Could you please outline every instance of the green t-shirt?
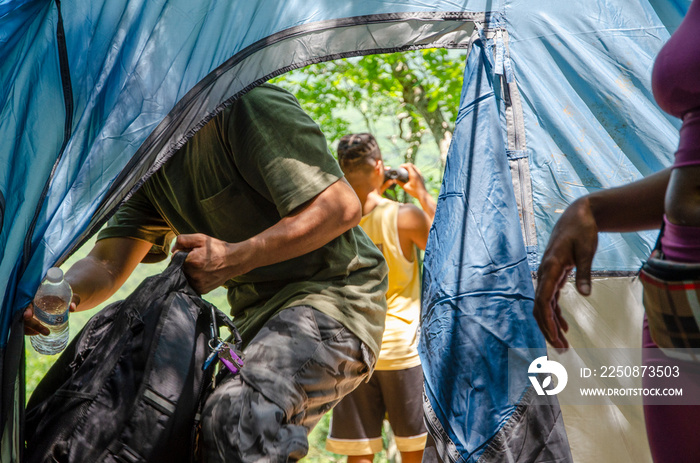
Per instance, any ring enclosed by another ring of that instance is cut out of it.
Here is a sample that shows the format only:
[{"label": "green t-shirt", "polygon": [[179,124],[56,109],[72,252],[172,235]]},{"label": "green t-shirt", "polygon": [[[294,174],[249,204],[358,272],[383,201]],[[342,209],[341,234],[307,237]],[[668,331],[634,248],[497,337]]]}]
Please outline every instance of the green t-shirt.
[{"label": "green t-shirt", "polygon": [[[172,238],[177,234],[203,233],[228,242],[244,241],[272,226],[299,206],[312,199],[344,175],[328,150],[325,137],[291,94],[277,87],[265,84],[253,89],[209,122],[176,153],[122,206],[99,234],[98,239],[113,237],[130,237],[153,243],[151,252],[166,257]],[[386,309],[387,268],[382,255],[358,225],[319,249],[299,257],[257,269],[228,281],[226,285],[234,321],[247,344],[266,321],[280,310],[294,305],[309,305],[339,321],[366,343],[377,357],[383,333]]]}]

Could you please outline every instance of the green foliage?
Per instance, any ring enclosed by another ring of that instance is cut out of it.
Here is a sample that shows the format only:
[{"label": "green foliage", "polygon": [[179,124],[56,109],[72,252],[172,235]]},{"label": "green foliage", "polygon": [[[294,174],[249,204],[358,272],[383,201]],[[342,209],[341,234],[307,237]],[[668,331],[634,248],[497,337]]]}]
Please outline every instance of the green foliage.
[{"label": "green foliage", "polygon": [[[340,137],[350,132],[371,131],[379,142],[386,161],[388,152],[397,163],[411,162],[419,166],[435,192],[441,181],[445,156],[454,127],[462,83],[463,54],[443,49],[427,49],[409,52],[366,56],[316,64],[278,77],[272,81],[294,93],[304,108],[320,126],[333,146]],[[426,160],[418,161],[418,153],[425,153]]]}]

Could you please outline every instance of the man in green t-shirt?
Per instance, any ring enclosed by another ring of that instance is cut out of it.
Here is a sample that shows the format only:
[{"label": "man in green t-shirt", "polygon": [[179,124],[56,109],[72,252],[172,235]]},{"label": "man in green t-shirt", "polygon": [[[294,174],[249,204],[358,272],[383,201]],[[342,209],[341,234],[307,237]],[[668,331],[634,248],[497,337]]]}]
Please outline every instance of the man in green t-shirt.
[{"label": "man in green t-shirt", "polygon": [[193,288],[203,294],[225,285],[234,320],[244,340],[246,363],[240,374],[219,384],[202,411],[206,461],[284,461],[302,458],[308,449],[307,435],[323,414],[365,379],[374,366],[382,336],[385,315],[386,267],[382,255],[357,225],[361,217],[361,204],[328,150],[324,135],[289,93],[271,85],[261,85],[243,96],[204,126],[134,194],[101,231],[91,253],[69,269],[65,276],[73,288],[78,311],[89,309],[108,299],[124,282],[139,262],[165,259],[175,237],[174,251],[189,251],[184,269]]}]

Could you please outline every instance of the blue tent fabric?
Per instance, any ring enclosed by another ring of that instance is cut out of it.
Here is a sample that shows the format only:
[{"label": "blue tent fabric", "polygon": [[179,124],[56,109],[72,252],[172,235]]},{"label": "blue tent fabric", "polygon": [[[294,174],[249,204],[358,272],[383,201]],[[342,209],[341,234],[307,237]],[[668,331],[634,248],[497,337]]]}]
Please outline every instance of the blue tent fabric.
[{"label": "blue tent fabric", "polygon": [[[662,113],[652,100],[649,79],[653,58],[683,17],[691,0],[583,0],[574,8],[559,1],[491,0],[373,0],[351,1],[253,0],[245,2],[164,0],[0,0],[0,155],[0,363],[1,381],[0,424],[2,440],[1,461],[17,461],[21,407],[21,312],[47,270],[98,229],[121,202],[201,126],[239,95],[274,75],[315,62],[347,56],[431,47],[471,48],[460,119],[440,200],[438,225],[433,228],[426,266],[425,346],[450,346],[454,356],[428,369],[427,386],[447,439],[443,444],[464,459],[484,456],[510,438],[502,433],[515,418],[548,419],[525,414],[526,391],[520,404],[503,405],[503,385],[490,382],[500,378],[503,346],[543,347],[528,313],[533,291],[526,281],[561,210],[582,193],[632,180],[669,164],[677,139],[678,122]],[[594,270],[607,273],[636,271],[654,239],[650,234],[612,234],[602,239]],[[485,370],[470,372],[476,387],[443,376],[446,362],[469,370],[469,361],[457,356],[461,345],[477,356]],[[481,417],[474,405],[482,400],[494,407]],[[549,413],[552,430],[559,429],[555,403]],[[507,326],[495,325],[500,316],[514,323]],[[436,407],[441,402],[453,404],[454,408]],[[470,399],[459,408],[458,397]]]},{"label": "blue tent fabric", "polygon": [[[420,352],[424,370],[429,425],[437,435],[445,435],[450,443],[441,452],[443,460],[456,462],[499,461],[571,461],[565,433],[556,402],[550,407],[539,406],[517,410],[517,405],[509,399],[508,348],[534,348],[533,355],[546,355],[544,340],[531,313],[534,294],[514,193],[500,113],[501,100],[494,84],[497,69],[484,50],[487,45],[478,38],[470,50],[466,66],[461,101],[437,209],[424,260],[423,307]],[[498,446],[501,460],[479,460],[494,437],[511,419],[510,433],[517,434],[520,422],[545,431],[551,439],[533,439],[511,447],[506,443]],[[510,385],[525,394],[532,388],[525,377],[525,383]],[[530,415],[530,421],[520,419],[524,415]],[[469,426],[455,426],[466,422]]]},{"label": "blue tent fabric", "polygon": [[[11,432],[4,425],[15,420],[20,401],[7,399],[15,394],[11,386],[20,380],[14,360],[21,350],[8,341],[20,331],[19,316],[47,268],[59,261],[88,234],[93,233],[129,193],[206,122],[235,97],[277,73],[325,59],[374,52],[387,52],[436,46],[461,47],[470,34],[474,19],[484,18],[485,2],[456,3],[445,1],[397,4],[381,1],[350,2],[339,7],[335,2],[282,2],[267,0],[233,4],[228,2],[140,1],[89,2],[80,0],[61,3],[67,48],[69,76],[61,73],[58,32],[59,15],[58,1],[0,1],[1,72],[3,99],[0,132],[15,143],[0,146],[0,162],[8,167],[0,185],[4,217],[1,234],[0,286],[3,293],[0,326],[0,352],[3,363],[3,398],[0,416],[5,438],[16,438],[16,425]],[[70,136],[63,151],[68,119]],[[42,186],[49,186],[43,201]],[[70,92],[63,87],[70,80]]]},{"label": "blue tent fabric", "polygon": [[[530,8],[525,15],[508,14],[511,56],[518,82],[525,96],[524,108],[537,228],[538,242],[546,244],[550,230],[565,207],[575,199],[589,192],[633,181],[669,165],[677,144],[680,121],[662,112],[655,103],[651,91],[651,70],[655,56],[672,31],[663,24],[652,5],[646,2],[606,1],[602,6],[590,1],[579,3],[576,8],[561,2],[538,2],[537,8]],[[636,272],[653,245],[656,233],[649,232],[636,234],[605,234],[601,236],[592,268],[599,272]],[[669,4],[667,12],[675,14],[677,4]]]},{"label": "blue tent fabric", "polygon": [[[395,8],[385,2],[356,2],[340,8],[320,5],[302,8],[290,1],[282,5],[274,1],[245,2],[234,9],[225,2],[188,2],[172,0],[166,2],[120,1],[105,3],[71,2],[63,4],[75,108],[73,134],[67,149],[66,161],[59,165],[52,183],[48,202],[42,205],[42,220],[32,239],[32,267],[45,268],[61,257],[73,240],[64,230],[84,229],[100,200],[107,196],[108,187],[136,156],[153,157],[154,143],[159,151],[154,157],[167,157],[229,99],[273,74],[278,68],[259,62],[247,63],[248,69],[237,69],[234,64],[250,52],[249,47],[258,48],[254,53],[263,54],[274,45],[268,38],[288,31],[296,41],[297,27],[304,31],[312,28],[298,25],[364,15],[393,14],[399,20],[407,20],[408,16],[397,16]],[[464,6],[457,8],[453,2],[439,2],[430,6],[409,3],[397,10],[405,15],[445,11],[470,12]],[[42,114],[40,120],[62,132],[61,93],[54,91],[50,94],[59,99],[52,107],[58,114]],[[21,298],[26,302],[42,271],[31,271],[21,284]],[[398,49],[402,44],[361,43],[354,37],[354,48]],[[317,54],[334,55],[332,44],[312,42],[311,59]],[[59,86],[58,68],[49,72],[41,70]],[[298,66],[303,50],[293,50],[292,56]],[[427,46],[434,38],[423,36],[421,46]],[[41,2],[54,15],[51,2]],[[57,143],[60,137],[47,134],[47,138]]]},{"label": "blue tent fabric", "polygon": [[[574,10],[568,4],[543,2],[517,10],[520,2],[512,2],[506,18],[508,38],[495,36],[475,43],[470,51],[458,120],[424,263],[425,280],[420,351],[425,374],[427,416],[443,458],[449,461],[490,462],[495,442],[515,438],[514,454],[501,442],[496,446],[503,461],[567,461],[570,457],[561,452],[549,456],[546,451],[566,443],[556,405],[529,407],[537,430],[551,422],[553,433],[522,447],[518,441],[518,424],[532,394],[527,383],[513,385],[524,393],[517,406],[507,400],[508,348],[525,347],[533,359],[544,354],[544,342],[532,319],[533,293],[530,277],[543,250],[536,243],[545,243],[558,216],[575,198],[598,189],[626,183],[668,166],[677,143],[679,122],[664,114],[654,103],[649,85],[653,58],[672,32],[656,13],[660,5],[642,3],[625,15],[630,2],[581,3]],[[611,274],[637,271],[653,243],[654,233],[608,234],[601,237],[593,270]],[[506,133],[508,103],[499,99],[496,74],[503,74],[509,82],[507,62],[522,96],[523,143],[515,149]],[[526,200],[516,206],[512,200],[519,195],[505,187],[519,182],[508,176],[506,160],[524,149],[533,186],[530,212]],[[523,223],[530,213],[535,217],[537,236],[533,241]],[[678,24],[673,4],[665,22]],[[536,450],[545,440],[548,444],[543,455]],[[516,236],[522,228],[523,240]]]}]

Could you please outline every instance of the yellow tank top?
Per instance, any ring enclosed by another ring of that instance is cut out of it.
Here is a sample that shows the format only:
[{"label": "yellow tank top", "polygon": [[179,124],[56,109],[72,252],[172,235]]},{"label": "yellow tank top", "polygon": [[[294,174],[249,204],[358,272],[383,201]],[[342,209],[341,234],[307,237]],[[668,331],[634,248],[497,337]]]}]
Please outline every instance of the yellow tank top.
[{"label": "yellow tank top", "polygon": [[386,324],[376,370],[394,370],[410,368],[421,364],[417,350],[420,311],[420,275],[418,258],[411,262],[404,257],[399,241],[397,219],[400,203],[383,198],[378,205],[368,214],[362,218],[360,225],[384,256],[389,268],[388,280]]}]

